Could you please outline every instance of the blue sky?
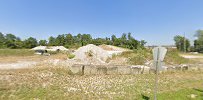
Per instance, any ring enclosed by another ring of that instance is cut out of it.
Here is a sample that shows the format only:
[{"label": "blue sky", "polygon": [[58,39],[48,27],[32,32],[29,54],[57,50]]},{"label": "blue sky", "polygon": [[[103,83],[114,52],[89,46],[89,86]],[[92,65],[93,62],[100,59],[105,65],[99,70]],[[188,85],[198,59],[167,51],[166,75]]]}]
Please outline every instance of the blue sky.
[{"label": "blue sky", "polygon": [[173,37],[176,35],[182,35],[185,33],[187,38],[192,40],[194,39],[193,35],[197,29],[203,29],[203,5],[203,0],[0,0],[0,32],[7,33],[11,33],[16,35],[24,39],[31,36],[40,39],[46,39],[50,36],[56,36],[59,34],[71,33],[75,35],[79,33],[90,33],[94,37],[109,37],[113,34],[120,37],[122,33],[126,33],[131,32],[134,37],[139,40],[143,39],[147,41],[149,45],[166,45],[173,44]]}]

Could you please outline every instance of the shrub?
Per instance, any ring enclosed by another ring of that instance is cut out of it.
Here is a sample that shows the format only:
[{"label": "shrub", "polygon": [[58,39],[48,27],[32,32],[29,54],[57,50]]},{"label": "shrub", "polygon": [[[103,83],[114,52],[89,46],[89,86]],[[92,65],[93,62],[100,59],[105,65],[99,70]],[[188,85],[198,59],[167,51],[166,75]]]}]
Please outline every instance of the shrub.
[{"label": "shrub", "polygon": [[76,56],[73,54],[68,54],[68,58],[71,59],[72,59]]},{"label": "shrub", "polygon": [[136,64],[140,65],[145,63],[146,61],[151,60],[152,60],[152,52],[149,51],[145,49],[137,49],[133,51],[133,55],[132,53],[130,58],[129,56],[129,63],[131,64],[133,64],[138,65]]}]

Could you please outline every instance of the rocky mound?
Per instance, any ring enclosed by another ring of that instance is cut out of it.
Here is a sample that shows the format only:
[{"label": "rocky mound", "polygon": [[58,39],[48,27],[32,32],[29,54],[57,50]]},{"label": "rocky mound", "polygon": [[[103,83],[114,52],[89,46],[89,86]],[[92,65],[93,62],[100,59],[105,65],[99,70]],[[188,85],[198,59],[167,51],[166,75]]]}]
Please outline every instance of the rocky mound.
[{"label": "rocky mound", "polygon": [[81,47],[78,49],[73,53],[75,56],[75,58],[73,59],[78,60],[86,64],[105,64],[106,60],[110,57],[108,52],[105,50],[97,46],[92,44],[88,44],[88,45]]}]

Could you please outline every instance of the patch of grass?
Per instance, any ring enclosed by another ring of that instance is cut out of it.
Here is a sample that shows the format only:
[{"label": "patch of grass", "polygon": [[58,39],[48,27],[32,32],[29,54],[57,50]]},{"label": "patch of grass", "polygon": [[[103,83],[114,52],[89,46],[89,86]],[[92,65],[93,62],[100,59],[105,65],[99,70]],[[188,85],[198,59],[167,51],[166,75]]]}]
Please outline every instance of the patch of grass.
[{"label": "patch of grass", "polygon": [[[153,55],[151,50],[143,49],[138,49],[133,51],[123,52],[121,55],[115,56],[114,55],[112,59],[118,57],[123,57],[128,58],[128,64],[139,65],[141,65],[148,61],[153,60]],[[194,63],[194,61],[189,59],[184,58],[180,56],[178,51],[176,50],[170,50],[170,48],[167,52],[166,56],[165,57],[164,62],[167,64],[183,64]]]},{"label": "patch of grass", "polygon": [[176,50],[168,50],[168,51],[165,58],[165,62],[167,63],[178,64],[182,64],[193,63],[191,60],[184,58],[180,56],[178,51]]},{"label": "patch of grass", "polygon": [[1,57],[6,56],[30,56],[34,55],[34,51],[27,49],[0,49],[0,55]]},{"label": "patch of grass", "polygon": [[71,59],[72,59],[76,56],[73,54],[68,54],[68,58]]},{"label": "patch of grass", "polygon": [[[69,75],[68,68],[58,68],[54,67],[50,68],[46,67],[44,68],[38,67],[40,68],[32,69],[7,70],[0,70],[0,87],[3,85],[5,88],[0,89],[0,99],[6,100],[11,99],[45,99],[53,100],[60,99],[58,100],[65,99],[69,99],[73,100],[78,99],[109,99],[134,100],[134,99],[138,100],[142,99],[147,98],[153,99],[154,79],[154,74],[125,75],[86,75],[82,76],[78,75]],[[167,73],[159,74],[158,97],[159,100],[188,100],[188,95],[193,94],[198,95],[197,100],[202,98],[200,93],[202,86],[202,80],[201,82],[203,76],[202,72],[192,72],[186,71],[188,72],[183,72]],[[195,90],[192,89],[195,88]]]},{"label": "patch of grass", "polygon": [[[203,96],[202,93],[203,95],[203,90],[194,88],[190,88],[192,89],[183,89],[176,91],[172,91],[164,93],[162,93],[158,94],[158,99],[161,100],[193,100],[191,99],[198,100],[203,100]],[[195,97],[193,98],[191,98],[191,95],[195,95]]]},{"label": "patch of grass", "polygon": [[144,64],[146,61],[152,60],[152,54],[149,50],[143,49],[135,49],[137,50],[124,52],[120,55],[118,56],[123,57],[124,57],[128,58],[128,62],[129,64],[138,65]]}]

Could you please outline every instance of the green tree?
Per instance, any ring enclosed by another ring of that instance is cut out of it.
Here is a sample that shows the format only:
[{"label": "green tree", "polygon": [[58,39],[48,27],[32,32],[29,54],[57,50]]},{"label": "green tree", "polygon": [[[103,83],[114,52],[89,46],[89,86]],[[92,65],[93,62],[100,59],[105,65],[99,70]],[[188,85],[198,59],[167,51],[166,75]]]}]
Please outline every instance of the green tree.
[{"label": "green tree", "polygon": [[143,48],[144,46],[147,42],[145,40],[141,40],[140,43]]},{"label": "green tree", "polygon": [[18,48],[23,48],[23,41],[18,37],[17,37],[14,43],[17,49]]},{"label": "green tree", "polygon": [[128,40],[130,40],[134,37],[132,37],[130,31],[128,34]]},{"label": "green tree", "polygon": [[40,40],[39,43],[39,45],[44,46],[48,45],[47,44],[47,41],[45,40]]},{"label": "green tree", "polygon": [[91,43],[92,38],[90,34],[83,34],[81,38],[82,46],[86,45],[90,43]]},{"label": "green tree", "polygon": [[200,40],[203,41],[203,30],[197,30],[195,36],[195,37],[199,38],[196,40]]},{"label": "green tree", "polygon": [[174,37],[175,44],[178,50],[181,51],[186,51],[184,50],[189,51],[190,45],[190,41],[187,39],[179,35],[178,35]]},{"label": "green tree", "polygon": [[15,41],[17,38],[15,35],[11,34],[6,34],[5,38],[7,39],[5,40],[11,41]]},{"label": "green tree", "polygon": [[107,44],[107,41],[109,40],[102,38],[97,38],[92,40],[92,44],[98,45]]},{"label": "green tree", "polygon": [[10,33],[11,34],[6,34],[5,37],[5,44],[7,48],[15,49],[16,48],[21,48],[22,47],[22,43],[21,39]]},{"label": "green tree", "polygon": [[73,42],[73,37],[70,33],[68,34],[67,34],[65,38],[66,42],[66,45],[73,45],[74,40]]},{"label": "green tree", "polygon": [[5,48],[5,41],[4,34],[0,32],[0,48]]},{"label": "green tree", "polygon": [[32,48],[37,46],[38,44],[36,39],[32,37],[30,37],[23,42],[25,43],[23,43],[25,48]]},{"label": "green tree", "polygon": [[112,35],[111,37],[112,45],[115,45],[115,42],[117,39],[115,35]]},{"label": "green tree", "polygon": [[61,35],[59,35],[57,36],[55,41],[56,45],[60,46],[64,46],[65,44],[65,35],[63,34]]},{"label": "green tree", "polygon": [[49,39],[48,45],[51,46],[56,46],[56,42],[55,44],[56,39],[55,38],[51,36],[52,37],[49,37],[48,41]]},{"label": "green tree", "polygon": [[123,47],[126,47],[127,45],[126,46],[127,42],[127,37],[126,33],[123,33],[121,37],[121,43],[119,44]]},{"label": "green tree", "polygon": [[194,41],[194,47],[195,51],[203,53],[203,30],[197,30],[195,36],[196,37],[198,38],[195,40]]}]

